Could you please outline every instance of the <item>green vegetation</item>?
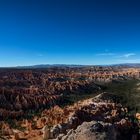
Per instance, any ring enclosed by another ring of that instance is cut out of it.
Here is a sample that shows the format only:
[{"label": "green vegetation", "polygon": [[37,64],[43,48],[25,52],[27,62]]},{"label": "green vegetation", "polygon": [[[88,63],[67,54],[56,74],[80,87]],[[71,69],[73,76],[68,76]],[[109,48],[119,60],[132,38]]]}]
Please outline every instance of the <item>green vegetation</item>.
[{"label": "green vegetation", "polygon": [[[137,112],[140,112],[140,80],[128,80],[124,81],[114,81],[110,83],[103,84],[99,84],[99,83],[96,85],[100,86],[102,90],[100,91],[94,92],[96,91],[90,92],[89,91],[85,93],[86,92],[76,93],[66,94],[63,96],[63,100],[60,105],[62,107],[67,106],[65,105],[70,105],[78,101],[94,97],[98,94],[104,92],[106,92],[113,95],[113,97],[115,97],[115,101],[122,104],[122,105],[127,107],[129,110],[130,114],[133,114]],[[112,99],[114,100],[114,98]]]},{"label": "green vegetation", "polygon": [[113,81],[112,83],[100,84],[98,83],[102,90],[97,92],[89,92],[85,94],[85,93],[68,94],[64,95],[64,99],[62,104],[61,105],[62,107],[66,105],[72,104],[78,101],[94,97],[95,96],[101,92],[106,92],[110,94],[110,93],[115,97],[115,101],[122,104],[122,105],[127,107],[128,108],[130,113],[133,114],[137,112],[140,112],[140,80],[128,80],[124,81]]},{"label": "green vegetation", "polygon": [[71,105],[79,101],[94,97],[95,96],[97,95],[97,92],[92,92],[90,93],[83,93],[69,94],[64,95],[62,104],[61,104],[58,106],[65,107],[67,105]]},{"label": "green vegetation", "polygon": [[121,103],[123,105],[127,107],[128,107],[128,108],[131,113],[140,112],[140,92],[139,87],[140,89],[140,83],[139,85],[140,81],[138,80],[130,80],[126,81],[123,81],[115,82],[102,85],[104,86],[103,91],[111,93],[116,96],[119,97],[117,101]]}]

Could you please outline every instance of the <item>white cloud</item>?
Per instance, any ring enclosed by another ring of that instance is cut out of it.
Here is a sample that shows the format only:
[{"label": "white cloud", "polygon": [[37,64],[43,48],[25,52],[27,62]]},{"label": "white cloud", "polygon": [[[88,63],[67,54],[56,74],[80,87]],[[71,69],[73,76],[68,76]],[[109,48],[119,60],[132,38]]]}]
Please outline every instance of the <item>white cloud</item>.
[{"label": "white cloud", "polygon": [[126,53],[128,54],[125,54],[122,56],[126,58],[137,55],[134,53]]}]

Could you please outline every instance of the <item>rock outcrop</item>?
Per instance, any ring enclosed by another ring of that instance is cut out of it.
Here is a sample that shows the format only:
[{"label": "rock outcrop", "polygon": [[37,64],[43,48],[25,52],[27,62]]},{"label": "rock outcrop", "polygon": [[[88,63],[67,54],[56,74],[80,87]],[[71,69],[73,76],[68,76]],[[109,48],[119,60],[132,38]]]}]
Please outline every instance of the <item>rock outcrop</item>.
[{"label": "rock outcrop", "polygon": [[139,131],[138,124],[134,121],[133,120],[133,116],[127,116],[127,109],[122,107],[122,106],[123,105],[114,103],[109,100],[102,100],[102,98],[106,99],[106,93],[100,95],[89,101],[89,104],[80,107],[79,109],[75,110],[73,114],[69,116],[69,117],[66,123],[56,125],[49,131],[48,132],[50,137],[47,139],[66,140],[115,140],[138,140],[139,138]]}]

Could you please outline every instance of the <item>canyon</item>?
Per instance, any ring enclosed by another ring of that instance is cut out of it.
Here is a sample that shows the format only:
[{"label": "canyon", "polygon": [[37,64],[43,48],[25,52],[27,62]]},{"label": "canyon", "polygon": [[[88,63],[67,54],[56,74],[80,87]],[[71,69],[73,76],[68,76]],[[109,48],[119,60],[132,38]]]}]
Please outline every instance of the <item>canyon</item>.
[{"label": "canyon", "polygon": [[[57,139],[68,140],[72,139],[76,140],[85,139],[97,139],[119,140],[123,139],[138,140],[139,136],[138,132],[139,128],[139,112],[130,116],[128,108],[121,105],[121,103],[116,102],[117,97],[109,93],[103,92],[104,88],[103,84],[123,82],[130,80],[140,80],[140,68],[112,66],[88,66],[86,67],[63,67],[41,68],[18,68],[0,69],[0,130],[1,139],[16,140],[38,140]],[[137,119],[137,123],[133,121]],[[98,137],[102,135],[102,139]],[[109,135],[111,131],[112,135]]]}]

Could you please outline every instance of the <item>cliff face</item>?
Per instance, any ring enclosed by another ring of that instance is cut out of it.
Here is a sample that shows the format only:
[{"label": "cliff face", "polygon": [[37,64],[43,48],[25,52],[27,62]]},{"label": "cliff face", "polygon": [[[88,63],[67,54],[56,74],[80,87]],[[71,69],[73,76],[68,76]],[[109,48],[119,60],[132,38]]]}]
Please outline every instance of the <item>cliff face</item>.
[{"label": "cliff face", "polygon": [[23,116],[25,111],[32,109],[33,110],[39,110],[40,108],[44,108],[53,106],[57,103],[58,103],[63,100],[63,95],[69,94],[73,94],[90,91],[94,92],[99,90],[101,88],[94,83],[95,82],[110,82],[117,79],[118,80],[122,80],[130,78],[139,78],[140,76],[140,70],[138,69],[130,68],[126,69],[122,68],[104,67],[88,67],[86,68],[57,68],[37,70],[34,69],[30,70],[0,70],[0,118],[2,119],[7,117],[16,118]]}]

